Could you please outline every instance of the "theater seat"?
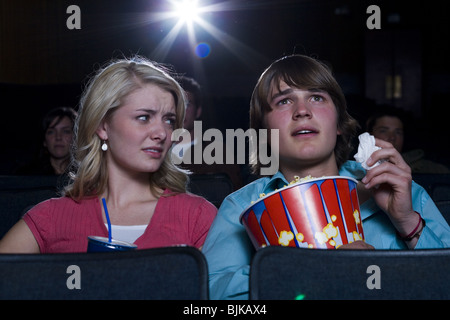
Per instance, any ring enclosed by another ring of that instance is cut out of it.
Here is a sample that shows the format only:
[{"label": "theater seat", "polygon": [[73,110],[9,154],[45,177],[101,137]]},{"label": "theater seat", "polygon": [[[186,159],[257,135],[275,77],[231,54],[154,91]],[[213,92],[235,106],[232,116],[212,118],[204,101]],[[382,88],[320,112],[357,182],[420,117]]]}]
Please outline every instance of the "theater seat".
[{"label": "theater seat", "polygon": [[59,196],[58,191],[59,180],[57,176],[0,176],[0,238],[22,217],[26,210],[40,202],[50,198]]},{"label": "theater seat", "polygon": [[111,299],[120,300],[124,299],[183,300],[203,300],[208,299],[207,263],[203,255],[197,248],[182,246],[120,252],[94,253],[48,254],[36,255],[6,254],[0,255],[0,299],[56,299],[61,300],[88,299]]},{"label": "theater seat", "polygon": [[449,225],[450,225],[450,200],[448,201],[436,201],[436,205],[439,210],[443,216],[446,220]]},{"label": "theater seat", "polygon": [[189,180],[188,190],[193,193],[204,197],[205,198],[217,207],[219,207],[226,196],[230,194],[234,191],[232,181],[226,173],[214,173],[210,174],[193,174],[189,176],[190,182]]},{"label": "theater seat", "polygon": [[250,276],[250,298],[267,300],[322,299],[385,299],[389,300],[404,299],[450,299],[450,274],[447,269],[450,264],[450,249],[416,250],[327,250],[295,248],[270,246],[259,250],[255,255],[251,265]]},{"label": "theater seat", "polygon": [[434,201],[450,201],[450,174],[417,174],[417,173],[412,176],[414,181],[423,187],[429,194]]}]

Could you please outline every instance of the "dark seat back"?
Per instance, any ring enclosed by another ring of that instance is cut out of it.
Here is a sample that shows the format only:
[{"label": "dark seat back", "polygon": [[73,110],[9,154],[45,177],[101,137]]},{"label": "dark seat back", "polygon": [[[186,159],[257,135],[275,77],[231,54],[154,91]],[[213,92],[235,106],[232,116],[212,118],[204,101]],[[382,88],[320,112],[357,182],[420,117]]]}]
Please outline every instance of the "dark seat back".
[{"label": "dark seat back", "polygon": [[219,207],[225,197],[232,193],[234,191],[232,182],[228,175],[224,173],[215,173],[213,174],[194,174],[190,175],[190,181],[188,186],[188,190],[193,193],[204,197],[205,198],[217,207]]},{"label": "dark seat back", "polygon": [[413,180],[424,188],[429,194],[434,201],[450,201],[450,174],[413,174]]},{"label": "dark seat back", "polygon": [[50,198],[58,196],[58,185],[59,181],[57,176],[0,176],[0,238],[22,217],[26,210],[40,202]]},{"label": "dark seat back", "polygon": [[446,201],[436,201],[436,205],[439,210],[449,225],[450,225],[450,200]]},{"label": "dark seat back", "polygon": [[53,254],[30,255],[10,254],[0,255],[0,299],[135,299],[176,300],[201,300],[208,299],[208,276],[206,260],[203,255],[198,249],[191,247],[168,247],[125,252]]},{"label": "dark seat back", "polygon": [[302,299],[435,299],[450,299],[450,274],[448,270],[450,263],[450,249],[416,250],[327,250],[281,247],[270,246],[259,250],[255,255],[251,265],[250,280],[250,299],[272,300],[281,299],[285,300]]}]

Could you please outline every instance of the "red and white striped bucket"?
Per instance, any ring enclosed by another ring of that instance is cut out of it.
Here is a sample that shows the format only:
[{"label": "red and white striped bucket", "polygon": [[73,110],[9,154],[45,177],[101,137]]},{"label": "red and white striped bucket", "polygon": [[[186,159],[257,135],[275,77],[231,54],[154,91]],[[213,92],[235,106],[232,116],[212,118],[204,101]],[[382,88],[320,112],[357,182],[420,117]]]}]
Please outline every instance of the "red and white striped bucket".
[{"label": "red and white striped bucket", "polygon": [[330,176],[328,177],[316,178],[294,183],[260,198],[241,214],[240,219],[253,243],[257,249],[265,246],[274,245],[297,247],[333,249],[345,244],[364,239],[364,234],[361,220],[359,203],[356,189],[357,181],[351,178],[342,176]]}]

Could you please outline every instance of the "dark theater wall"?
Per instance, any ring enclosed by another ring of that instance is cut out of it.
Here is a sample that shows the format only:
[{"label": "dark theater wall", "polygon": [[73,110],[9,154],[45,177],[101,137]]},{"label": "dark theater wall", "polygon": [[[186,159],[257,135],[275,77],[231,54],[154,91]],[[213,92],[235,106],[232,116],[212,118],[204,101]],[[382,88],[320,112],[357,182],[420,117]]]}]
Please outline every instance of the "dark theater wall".
[{"label": "dark theater wall", "polygon": [[[286,54],[297,53],[314,56],[331,66],[347,97],[350,112],[362,123],[378,104],[390,104],[412,113],[415,131],[411,133],[410,141],[424,149],[430,159],[450,164],[450,152],[448,146],[442,147],[443,137],[448,137],[446,113],[450,98],[450,50],[448,43],[450,37],[449,2],[437,0],[424,1],[308,0],[199,1],[218,10],[203,14],[202,18],[213,26],[215,36],[196,24],[195,29],[196,44],[203,42],[210,46],[211,52],[205,59],[196,56],[186,28],[182,28],[164,57],[161,45],[176,23],[176,19],[159,19],[156,14],[170,10],[170,2],[163,0],[134,0],[122,1],[100,0],[16,0],[0,0],[0,92],[2,99],[0,169],[0,174],[9,174],[18,163],[27,160],[37,147],[40,119],[49,109],[61,105],[76,107],[88,75],[109,59],[138,54],[169,65],[177,72],[195,77],[202,85],[205,93],[204,128],[235,129],[248,127],[248,106],[252,90],[260,74],[270,62]],[[393,98],[386,95],[387,78],[401,75],[402,98]],[[80,7],[81,29],[69,29],[66,23],[71,14],[65,11],[71,4]],[[369,29],[366,23],[371,14],[366,12],[369,5],[377,5],[381,11],[380,29]]]}]

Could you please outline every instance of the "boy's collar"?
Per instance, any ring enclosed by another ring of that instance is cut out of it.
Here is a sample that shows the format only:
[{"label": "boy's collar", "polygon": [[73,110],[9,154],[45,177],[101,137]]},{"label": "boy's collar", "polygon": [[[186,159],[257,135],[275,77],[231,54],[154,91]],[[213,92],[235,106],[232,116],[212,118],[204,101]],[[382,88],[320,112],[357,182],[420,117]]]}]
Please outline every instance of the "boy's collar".
[{"label": "boy's collar", "polygon": [[272,176],[267,184],[264,189],[264,193],[268,193],[273,191],[276,189],[280,189],[288,184],[287,180],[281,172],[282,171],[278,171],[275,175]]}]

